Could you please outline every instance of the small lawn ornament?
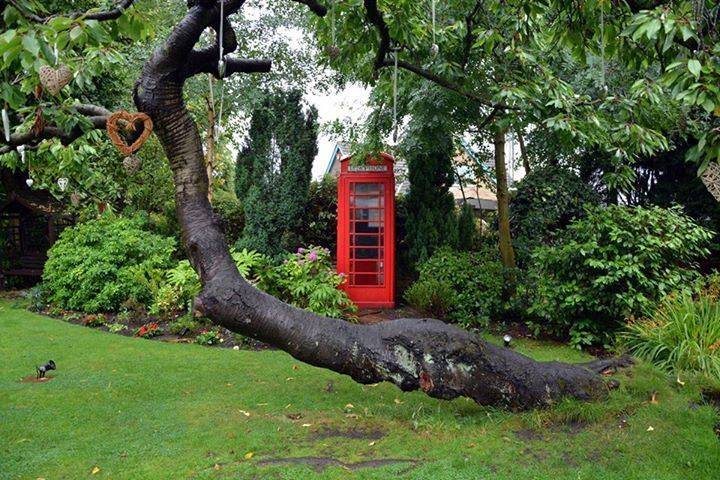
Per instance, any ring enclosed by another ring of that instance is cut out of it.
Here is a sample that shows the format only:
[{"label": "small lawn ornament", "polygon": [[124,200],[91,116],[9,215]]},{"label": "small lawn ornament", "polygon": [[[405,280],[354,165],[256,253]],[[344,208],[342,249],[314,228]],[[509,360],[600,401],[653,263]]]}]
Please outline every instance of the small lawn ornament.
[{"label": "small lawn ornament", "polygon": [[31,178],[27,178],[25,182],[28,187],[32,187],[34,183],[34,180]]},{"label": "small lawn ornament", "polygon": [[[129,155],[140,149],[152,132],[153,128],[153,122],[147,114],[139,112],[132,114],[126,111],[120,111],[112,114],[108,119],[106,125],[107,131],[110,138],[114,145],[125,155]],[[136,131],[138,122],[142,123],[143,130],[134,142],[129,146],[120,134],[121,127],[124,131],[132,133]]]},{"label": "small lawn ornament", "polygon": [[80,196],[77,192],[73,192],[70,196],[71,203],[73,206],[74,207],[78,207],[80,204],[80,200],[81,200]]},{"label": "small lawn ornament", "polygon": [[54,361],[50,360],[44,365],[36,367],[37,375],[37,379],[45,378],[45,376],[47,372],[52,370],[56,370],[56,365]]},{"label": "small lawn ornament", "polygon": [[512,339],[511,335],[507,334],[506,333],[503,337],[504,346],[508,348],[510,348]]},{"label": "small lawn ornament", "polygon": [[58,186],[63,193],[66,189],[68,185],[69,181],[66,177],[62,177],[57,180],[57,182]]},{"label": "small lawn ornament", "polygon": [[132,175],[136,173],[140,170],[142,162],[140,158],[134,155],[129,155],[123,159],[123,166],[127,174]]},{"label": "small lawn ornament", "polygon": [[5,106],[2,110],[2,115],[3,129],[6,142],[10,143],[10,137],[11,133],[10,130],[10,126],[9,115],[7,110],[7,106]]},{"label": "small lawn ornament", "polygon": [[61,65],[56,69],[47,65],[43,65],[39,71],[40,82],[43,88],[53,95],[57,95],[65,86],[69,84],[73,77],[73,74],[69,67],[65,65]]},{"label": "small lawn ornament", "polygon": [[710,163],[706,170],[705,170],[701,176],[701,180],[708,190],[716,200],[716,201],[720,202],[720,164],[716,163]]}]

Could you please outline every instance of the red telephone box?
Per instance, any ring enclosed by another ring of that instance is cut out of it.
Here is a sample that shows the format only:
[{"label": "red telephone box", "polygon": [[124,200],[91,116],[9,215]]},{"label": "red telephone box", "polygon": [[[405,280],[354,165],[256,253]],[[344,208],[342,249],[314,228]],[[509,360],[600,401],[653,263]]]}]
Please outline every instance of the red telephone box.
[{"label": "red telephone box", "polygon": [[394,269],[395,257],[395,190],[393,164],[395,160],[390,154],[382,153],[379,158],[369,160],[363,165],[352,165],[349,157],[342,159],[338,187],[337,266],[337,272],[348,276],[344,288],[351,300],[361,308],[393,308],[395,304],[395,273]]}]

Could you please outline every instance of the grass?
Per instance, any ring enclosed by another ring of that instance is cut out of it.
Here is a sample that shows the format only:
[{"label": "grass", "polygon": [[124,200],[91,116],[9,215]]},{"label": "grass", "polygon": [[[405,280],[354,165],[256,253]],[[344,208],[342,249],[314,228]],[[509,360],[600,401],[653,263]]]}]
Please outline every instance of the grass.
[{"label": "grass", "polygon": [[[0,299],[0,479],[220,479],[393,478],[434,479],[714,479],[720,469],[720,444],[712,428],[718,421],[717,411],[701,401],[699,390],[689,379],[684,386],[646,364],[619,376],[623,386],[605,402],[592,404],[564,402],[549,410],[517,414],[480,407],[463,399],[445,403],[417,393],[404,394],[391,385],[361,386],[344,377],[299,363],[282,352],[237,351],[157,342],[114,335],[32,314]],[[584,354],[562,346],[520,341],[517,348],[541,360],[585,361]],[[52,358],[59,366],[52,380],[43,384],[20,382],[35,366]],[[295,457],[321,457],[342,462],[315,466],[271,462]],[[416,461],[375,465],[354,469],[357,463],[380,459],[403,459]]]}]

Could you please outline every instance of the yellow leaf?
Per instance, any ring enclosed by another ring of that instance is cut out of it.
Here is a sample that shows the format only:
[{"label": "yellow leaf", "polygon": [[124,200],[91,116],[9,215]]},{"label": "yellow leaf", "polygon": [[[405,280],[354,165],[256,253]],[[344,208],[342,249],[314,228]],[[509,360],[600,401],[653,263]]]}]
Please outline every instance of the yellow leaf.
[{"label": "yellow leaf", "polygon": [[250,451],[244,455],[244,458],[249,460],[250,459],[254,456],[254,452]]},{"label": "yellow leaf", "polygon": [[399,405],[403,403],[399,398],[396,398],[395,397],[394,402]]},{"label": "yellow leaf", "polygon": [[250,413],[246,411],[242,410],[239,410],[239,413],[243,414],[244,416],[249,417],[250,415]]},{"label": "yellow leaf", "polygon": [[100,468],[96,466],[92,468],[91,474],[93,474],[93,475],[98,473],[99,471],[100,473]]},{"label": "yellow leaf", "polygon": [[354,408],[354,405],[350,403],[347,403],[345,407],[346,409],[350,409]]},{"label": "yellow leaf", "polygon": [[651,426],[650,425],[647,429],[648,432],[653,431],[654,431],[654,428]]},{"label": "yellow leaf", "polygon": [[309,427],[313,424],[307,423],[303,424],[302,423],[302,427]]}]

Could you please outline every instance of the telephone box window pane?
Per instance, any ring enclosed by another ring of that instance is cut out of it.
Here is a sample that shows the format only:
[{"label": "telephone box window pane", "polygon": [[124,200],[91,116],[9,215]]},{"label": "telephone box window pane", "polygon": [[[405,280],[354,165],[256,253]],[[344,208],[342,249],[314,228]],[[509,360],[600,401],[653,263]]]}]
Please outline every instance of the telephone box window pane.
[{"label": "telephone box window pane", "polygon": [[360,220],[373,221],[377,222],[382,220],[381,209],[363,209],[357,208],[353,210],[352,220]]},{"label": "telephone box window pane", "polygon": [[351,263],[351,268],[352,272],[357,273],[374,273],[382,271],[383,266],[383,262],[379,262],[375,260],[356,260]]},{"label": "telephone box window pane", "polygon": [[363,195],[382,195],[384,185],[381,183],[352,183],[352,193]]},{"label": "telephone box window pane", "polygon": [[351,246],[371,247],[375,247],[382,246],[382,237],[375,235],[353,235],[351,238]]},{"label": "telephone box window pane", "polygon": [[373,274],[355,274],[353,277],[354,282],[353,284],[357,286],[373,286],[382,285],[382,275],[371,273]]},{"label": "telephone box window pane", "polygon": [[358,196],[354,197],[351,197],[351,206],[358,208],[380,208],[382,205],[382,198],[375,196]]},{"label": "telephone box window pane", "polygon": [[355,254],[355,258],[360,259],[377,259],[382,258],[382,250],[375,248],[356,248],[352,250],[354,250]]},{"label": "telephone box window pane", "polygon": [[351,233],[364,234],[366,233],[371,234],[383,234],[384,230],[381,222],[364,222],[361,221],[357,222],[351,222]]}]

